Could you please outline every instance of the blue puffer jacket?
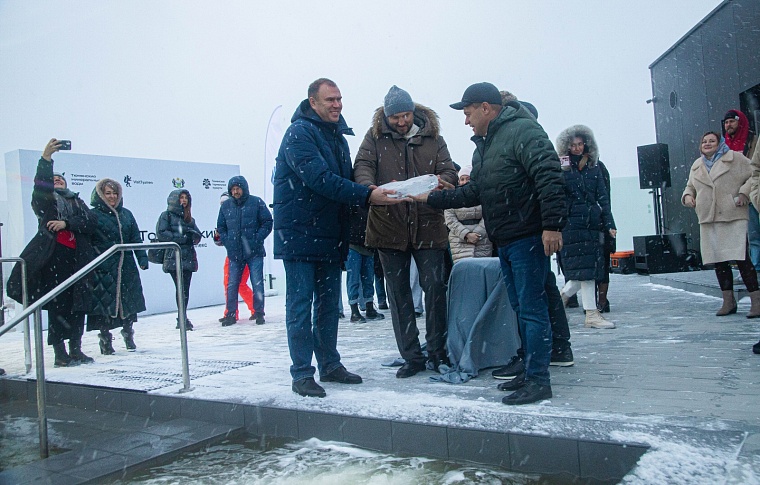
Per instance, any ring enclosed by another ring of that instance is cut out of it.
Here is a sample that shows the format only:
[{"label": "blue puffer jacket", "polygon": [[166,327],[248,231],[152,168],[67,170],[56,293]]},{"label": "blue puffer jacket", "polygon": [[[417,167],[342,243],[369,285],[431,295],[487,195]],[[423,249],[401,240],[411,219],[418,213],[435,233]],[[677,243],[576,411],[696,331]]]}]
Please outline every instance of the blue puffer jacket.
[{"label": "blue puffer jacket", "polygon": [[348,143],[343,135],[354,135],[342,116],[337,123],[324,122],[311,108],[308,99],[302,102],[292,117],[290,126],[284,136],[277,159],[274,177],[274,257],[282,260],[340,262],[346,259],[348,252],[349,230],[349,205],[367,206],[370,188],[352,182],[352,169]]},{"label": "blue puffer jacket", "polygon": [[228,193],[232,193],[232,187],[236,185],[242,189],[243,194],[239,200],[231,197],[222,204],[220,208],[217,223],[217,230],[229,258],[236,261],[247,260],[250,256],[265,257],[264,240],[272,232],[273,221],[271,213],[262,199],[249,193],[248,183],[243,176],[233,176],[228,183]]}]

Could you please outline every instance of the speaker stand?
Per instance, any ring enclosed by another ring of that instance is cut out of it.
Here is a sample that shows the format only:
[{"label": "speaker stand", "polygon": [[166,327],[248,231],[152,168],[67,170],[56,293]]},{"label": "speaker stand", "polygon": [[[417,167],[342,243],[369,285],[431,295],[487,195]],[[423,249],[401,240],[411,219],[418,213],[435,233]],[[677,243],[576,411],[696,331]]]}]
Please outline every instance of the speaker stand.
[{"label": "speaker stand", "polygon": [[[664,223],[662,207],[662,191],[665,187],[653,187],[651,191],[653,198],[654,213],[655,221],[655,225],[656,235],[664,235]],[[663,186],[665,185],[663,182]]]}]

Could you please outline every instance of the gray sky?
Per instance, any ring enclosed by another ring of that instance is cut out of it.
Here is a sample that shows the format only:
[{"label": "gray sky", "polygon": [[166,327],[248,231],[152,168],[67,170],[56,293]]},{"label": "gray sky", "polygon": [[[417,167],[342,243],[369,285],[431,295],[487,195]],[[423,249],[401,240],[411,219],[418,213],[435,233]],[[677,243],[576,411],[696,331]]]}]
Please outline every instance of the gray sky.
[{"label": "gray sky", "polygon": [[562,129],[581,122],[594,129],[602,158],[614,177],[637,175],[636,146],[655,142],[653,111],[644,101],[652,96],[648,65],[719,4],[719,0],[662,1],[463,1],[437,0],[368,2],[352,1],[301,2],[205,1],[46,1],[0,0],[0,154],[20,148],[41,150],[51,137],[71,139],[76,153],[239,164],[253,191],[263,191],[264,137],[273,108],[282,104],[288,121],[311,81],[322,76],[336,80],[344,97],[344,116],[358,136],[348,138],[354,154],[388,88],[395,83],[410,92],[414,100],[435,109],[441,117],[442,131],[455,161],[468,166],[473,147],[462,113],[448,108],[472,82],[488,81],[536,105],[540,121],[553,141]]}]

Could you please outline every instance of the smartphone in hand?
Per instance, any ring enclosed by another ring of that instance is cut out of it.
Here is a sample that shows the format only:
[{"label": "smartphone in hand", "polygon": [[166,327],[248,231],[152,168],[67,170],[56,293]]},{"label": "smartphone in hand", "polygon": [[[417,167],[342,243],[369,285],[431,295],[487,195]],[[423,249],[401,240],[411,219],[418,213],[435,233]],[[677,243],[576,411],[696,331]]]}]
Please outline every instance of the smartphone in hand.
[{"label": "smartphone in hand", "polygon": [[57,143],[59,143],[59,150],[71,150],[71,141],[69,140],[61,140]]}]

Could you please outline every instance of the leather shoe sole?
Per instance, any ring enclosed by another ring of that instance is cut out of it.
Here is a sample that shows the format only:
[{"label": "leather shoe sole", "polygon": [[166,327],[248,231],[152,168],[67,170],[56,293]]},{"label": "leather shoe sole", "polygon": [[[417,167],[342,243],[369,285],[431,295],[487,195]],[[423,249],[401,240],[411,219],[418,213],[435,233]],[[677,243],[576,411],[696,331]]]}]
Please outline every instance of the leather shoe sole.
[{"label": "leather shoe sole", "polygon": [[397,371],[396,376],[398,378],[406,378],[411,377],[427,369],[425,363],[406,363]]},{"label": "leather shoe sole", "polygon": [[317,397],[322,398],[326,397],[326,393],[324,389],[315,382],[313,378],[309,378],[307,379],[303,379],[292,383],[292,391],[304,397]]}]

